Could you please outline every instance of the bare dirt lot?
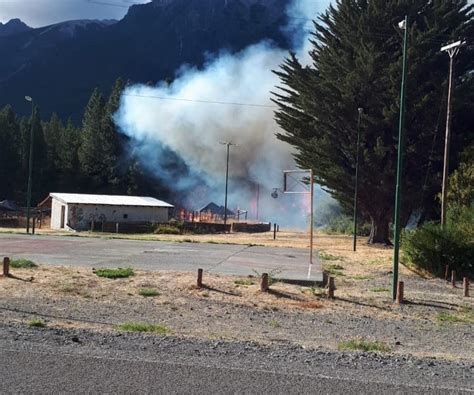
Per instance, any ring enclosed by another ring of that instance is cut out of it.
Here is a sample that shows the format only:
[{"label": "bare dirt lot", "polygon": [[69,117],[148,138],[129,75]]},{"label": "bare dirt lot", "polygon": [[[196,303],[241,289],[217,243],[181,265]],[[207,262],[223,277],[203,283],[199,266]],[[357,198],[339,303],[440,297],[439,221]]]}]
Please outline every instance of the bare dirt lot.
[{"label": "bare dirt lot", "polygon": [[[101,331],[117,331],[117,325],[127,322],[157,324],[174,336],[206,339],[255,341],[263,344],[280,343],[298,344],[308,348],[334,350],[341,346],[342,342],[356,340],[377,341],[384,345],[385,352],[470,361],[474,361],[474,306],[472,298],[463,298],[461,288],[453,288],[442,280],[424,278],[402,266],[401,277],[405,282],[407,303],[400,307],[392,304],[390,295],[391,279],[391,249],[361,245],[355,255],[351,250],[351,239],[343,236],[318,235],[315,239],[326,271],[336,277],[336,301],[326,300],[324,289],[278,283],[272,284],[270,293],[260,293],[258,278],[204,274],[205,288],[197,290],[195,273],[157,272],[136,271],[133,277],[114,280],[97,277],[90,268],[60,267],[51,268],[42,266],[36,269],[13,269],[13,274],[19,279],[0,279],[0,320],[5,323],[28,325],[34,318],[51,327],[78,327]],[[238,241],[264,244],[274,242],[266,235],[239,235]],[[279,241],[280,245],[305,246],[305,236],[282,236]],[[212,236],[225,242],[233,235]],[[144,289],[153,290],[154,296],[142,296]],[[205,236],[193,236],[204,242]]]}]

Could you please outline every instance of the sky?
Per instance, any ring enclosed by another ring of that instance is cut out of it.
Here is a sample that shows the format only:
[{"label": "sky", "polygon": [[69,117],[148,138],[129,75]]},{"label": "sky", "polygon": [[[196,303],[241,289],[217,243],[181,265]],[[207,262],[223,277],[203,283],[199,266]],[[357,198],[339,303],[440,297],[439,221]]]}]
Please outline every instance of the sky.
[{"label": "sky", "polygon": [[68,20],[83,19],[121,19],[126,13],[130,5],[150,2],[150,0],[0,0],[0,22],[5,23],[14,18],[19,18],[28,25],[32,27],[40,27]]}]

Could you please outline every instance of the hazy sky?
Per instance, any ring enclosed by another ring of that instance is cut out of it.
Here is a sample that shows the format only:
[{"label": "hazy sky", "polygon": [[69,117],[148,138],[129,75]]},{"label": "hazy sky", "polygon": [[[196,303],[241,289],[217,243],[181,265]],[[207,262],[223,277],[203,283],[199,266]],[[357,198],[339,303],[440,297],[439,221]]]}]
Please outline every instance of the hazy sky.
[{"label": "hazy sky", "polygon": [[39,27],[67,20],[82,19],[121,19],[126,13],[129,6],[133,4],[146,3],[151,0],[0,0],[0,22],[4,23],[13,18],[19,18],[32,27]]}]

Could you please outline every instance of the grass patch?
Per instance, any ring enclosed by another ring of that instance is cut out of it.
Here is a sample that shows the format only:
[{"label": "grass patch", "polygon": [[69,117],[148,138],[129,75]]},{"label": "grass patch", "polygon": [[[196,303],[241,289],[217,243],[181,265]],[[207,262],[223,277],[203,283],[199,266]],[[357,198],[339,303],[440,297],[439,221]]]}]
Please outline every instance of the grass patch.
[{"label": "grass patch", "polygon": [[30,327],[39,328],[44,328],[46,326],[44,322],[42,320],[38,319],[33,319],[28,322],[28,326]]},{"label": "grass patch", "polygon": [[343,259],[342,257],[334,255],[324,252],[320,252],[319,255],[320,259],[327,261],[342,261]]},{"label": "grass patch", "polygon": [[116,269],[99,269],[95,271],[95,274],[99,277],[113,279],[123,278],[127,278],[134,275],[134,270],[131,268],[118,268]]},{"label": "grass patch", "polygon": [[443,323],[474,323],[474,313],[473,309],[468,307],[463,307],[465,308],[461,308],[459,312],[453,313],[442,312],[438,314],[436,318],[438,322]]},{"label": "grass patch", "polygon": [[13,268],[21,269],[32,268],[36,268],[39,266],[33,262],[33,261],[25,259],[15,259],[10,262],[10,266]]},{"label": "grass patch", "polygon": [[357,280],[362,280],[360,281],[367,280],[372,280],[373,278],[372,276],[364,275],[355,275],[357,276],[353,276],[352,279]]},{"label": "grass patch", "polygon": [[157,290],[153,288],[140,288],[138,294],[144,297],[153,297],[161,295],[159,294],[161,293]]},{"label": "grass patch", "polygon": [[356,340],[351,340],[347,341],[343,341],[339,343],[338,348],[341,351],[354,351],[375,352],[389,352],[392,350],[385,343],[376,341]]},{"label": "grass patch", "polygon": [[117,326],[117,329],[123,332],[132,332],[153,333],[165,335],[170,333],[170,329],[165,326],[153,324],[139,323],[131,322],[127,322],[129,323],[124,323]]},{"label": "grass patch", "polygon": [[253,281],[249,279],[239,279],[234,281],[234,284],[238,286],[250,286],[255,284],[254,281]]},{"label": "grass patch", "polygon": [[335,264],[331,264],[329,265],[325,265],[324,267],[324,271],[326,271],[329,275],[336,276],[343,276],[345,275],[341,272],[345,268],[340,265]]},{"label": "grass patch", "polygon": [[381,287],[378,287],[370,289],[371,292],[380,293],[384,292],[388,292],[391,290],[388,288]]},{"label": "grass patch", "polygon": [[280,323],[276,320],[271,320],[269,323],[269,324],[271,327],[277,329],[275,328],[279,328],[281,327]]}]

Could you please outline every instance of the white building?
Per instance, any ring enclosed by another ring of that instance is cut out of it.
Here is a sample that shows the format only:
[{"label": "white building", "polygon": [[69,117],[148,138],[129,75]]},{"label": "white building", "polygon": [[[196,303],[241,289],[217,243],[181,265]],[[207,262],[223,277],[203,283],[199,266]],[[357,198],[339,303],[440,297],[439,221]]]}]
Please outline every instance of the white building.
[{"label": "white building", "polygon": [[59,193],[52,193],[38,206],[42,208],[51,207],[51,229],[61,229],[90,230],[92,223],[142,223],[146,222],[155,223],[163,223],[168,221],[170,216],[170,210],[175,206],[151,197],[124,196],[79,194]]}]

